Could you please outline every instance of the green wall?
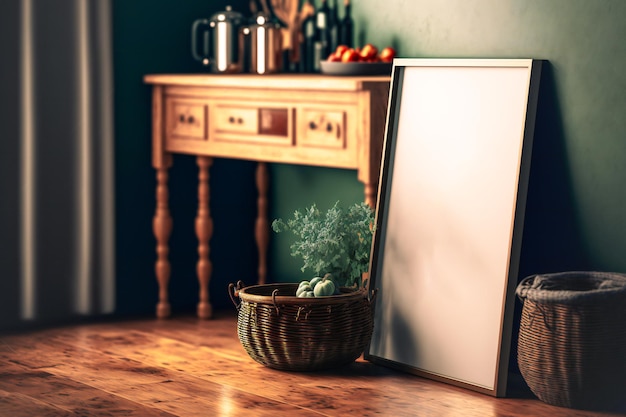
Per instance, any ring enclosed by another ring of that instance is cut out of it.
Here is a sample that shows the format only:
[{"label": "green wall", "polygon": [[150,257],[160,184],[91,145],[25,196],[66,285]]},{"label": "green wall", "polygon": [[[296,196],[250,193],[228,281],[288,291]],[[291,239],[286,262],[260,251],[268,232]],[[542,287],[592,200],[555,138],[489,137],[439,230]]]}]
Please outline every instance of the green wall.
[{"label": "green wall", "polygon": [[[388,0],[383,3],[376,0],[361,0],[352,6],[356,24],[356,38],[360,45],[370,42],[380,47],[391,45],[397,47],[400,57],[509,58],[535,58],[549,61],[542,75],[541,92],[529,189],[520,274],[579,269],[626,271],[626,114],[626,47],[625,2],[621,0],[596,1],[582,0]],[[317,169],[292,187],[280,187],[274,191],[274,212],[282,215],[289,208],[307,204],[313,194],[319,199],[332,183],[334,197],[349,192],[358,197],[361,185],[347,173],[337,174],[330,180]],[[287,264],[283,267],[286,244],[277,238],[273,254],[277,275],[281,279],[287,276]],[[292,171],[275,169],[277,177],[289,176]],[[276,186],[285,180],[275,179]]]},{"label": "green wall", "polygon": [[[115,107],[116,186],[117,300],[119,314],[153,314],[157,299],[157,285],[154,273],[155,241],[152,231],[152,218],[155,206],[155,174],[151,164],[151,88],[143,83],[143,76],[152,73],[195,73],[203,71],[199,64],[192,59],[190,51],[190,28],[195,19],[209,16],[231,4],[235,10],[242,10],[247,1],[165,0],[113,0],[113,27]],[[216,221],[211,251],[214,267],[211,289],[217,307],[233,306],[226,296],[228,283],[254,274],[255,250],[253,236],[247,232],[253,229],[254,203],[254,165],[248,162],[216,160],[211,172],[211,210]],[[194,157],[178,155],[174,159],[169,179],[170,191],[170,209],[175,224],[169,241],[171,266],[170,299],[173,311],[177,313],[195,311],[198,289],[195,267],[197,256],[194,220],[197,203],[197,172]]]},{"label": "green wall", "polygon": [[[358,40],[379,46],[394,45],[402,57],[535,58],[549,61],[542,76],[520,274],[578,269],[626,271],[626,194],[623,186],[626,182],[626,84],[623,69],[626,64],[626,25],[626,2],[622,0],[410,0],[360,0],[353,5]],[[154,174],[150,164],[150,93],[140,80],[145,73],[201,71],[189,54],[189,28],[194,18],[208,16],[228,4],[220,1],[114,0],[115,115],[116,119],[118,250],[118,296],[121,312],[152,312],[156,301],[156,284],[153,271],[154,253],[151,220],[154,209]],[[216,307],[229,307],[225,289],[228,282],[253,280],[256,260],[252,232],[255,210],[253,174],[254,164],[237,161],[217,161],[211,173],[211,206],[216,223],[211,255],[214,263],[212,298]],[[271,165],[270,218],[291,216],[292,211],[315,202],[324,209],[339,200],[347,204],[361,200],[363,188],[352,171],[281,165]],[[171,289],[174,310],[193,309],[197,298],[195,275],[195,239],[192,228],[196,202],[196,173],[193,158],[175,157],[170,180],[172,187],[170,198],[175,224],[171,241],[172,276]],[[281,281],[300,280],[299,262],[289,256],[290,237],[273,234],[270,249],[270,279]],[[232,2],[234,9],[243,10],[248,1]]]},{"label": "green wall", "polygon": [[386,0],[384,9],[376,0],[361,0],[355,10],[360,38],[381,45],[388,43],[397,44],[401,55],[407,57],[535,58],[549,60],[549,66],[543,77],[532,170],[524,245],[523,269],[530,273],[579,267],[602,270],[626,271],[626,122],[626,78],[623,73],[626,62],[626,2],[619,0],[592,1],[588,0],[484,0],[478,1],[456,0]]}]

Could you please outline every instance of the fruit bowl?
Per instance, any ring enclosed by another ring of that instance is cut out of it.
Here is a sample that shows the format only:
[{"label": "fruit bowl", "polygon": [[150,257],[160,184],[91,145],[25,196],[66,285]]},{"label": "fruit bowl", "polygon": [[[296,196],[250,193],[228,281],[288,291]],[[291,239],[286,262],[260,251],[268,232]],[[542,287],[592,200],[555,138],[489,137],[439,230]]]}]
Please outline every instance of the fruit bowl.
[{"label": "fruit bowl", "polygon": [[322,61],[320,64],[321,73],[329,75],[391,75],[392,63],[382,62],[344,62]]}]

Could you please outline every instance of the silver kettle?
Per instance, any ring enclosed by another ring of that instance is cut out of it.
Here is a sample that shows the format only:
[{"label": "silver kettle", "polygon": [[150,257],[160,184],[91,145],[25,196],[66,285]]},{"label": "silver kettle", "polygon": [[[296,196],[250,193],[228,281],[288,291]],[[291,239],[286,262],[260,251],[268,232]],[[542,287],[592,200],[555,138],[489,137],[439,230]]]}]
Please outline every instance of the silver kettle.
[{"label": "silver kettle", "polygon": [[[242,71],[241,57],[244,52],[240,50],[240,45],[238,41],[240,30],[246,23],[244,16],[236,11],[233,11],[231,6],[226,6],[226,10],[216,13],[208,19],[198,19],[193,22],[191,33],[191,45],[192,55],[196,60],[201,62],[205,66],[210,66],[214,72],[221,73],[236,73]],[[198,51],[199,43],[201,44],[202,50]],[[201,41],[197,42],[200,36]]]},{"label": "silver kettle", "polygon": [[283,43],[282,38],[282,30],[279,22],[269,14],[259,13],[253,18],[253,22],[242,32],[250,37],[249,47],[250,55],[250,72],[258,74],[267,74],[280,72],[282,68]]}]

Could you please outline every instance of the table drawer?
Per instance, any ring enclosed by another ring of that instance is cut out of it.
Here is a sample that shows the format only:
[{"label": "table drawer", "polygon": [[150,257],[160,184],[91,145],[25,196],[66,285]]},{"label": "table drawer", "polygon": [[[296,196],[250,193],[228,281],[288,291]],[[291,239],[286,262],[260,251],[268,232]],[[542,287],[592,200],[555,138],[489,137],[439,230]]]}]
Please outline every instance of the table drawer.
[{"label": "table drawer", "polygon": [[254,107],[226,106],[217,104],[212,110],[212,119],[214,123],[215,132],[241,133],[246,134],[257,134],[259,124],[258,109]]},{"label": "table drawer", "polygon": [[292,126],[293,122],[293,110],[287,107],[274,107],[266,103],[232,104],[217,103],[210,108],[209,119],[211,128],[209,134],[211,141],[218,142],[228,142],[263,143],[289,146],[293,144]]},{"label": "table drawer", "polygon": [[297,140],[298,146],[339,149],[346,148],[347,111],[338,109],[335,110],[331,109],[301,108],[297,116],[298,122],[298,129]]},{"label": "table drawer", "polygon": [[207,105],[203,103],[172,98],[167,103],[168,108],[167,113],[166,129],[168,137],[205,140],[207,138],[207,122],[208,116]]}]

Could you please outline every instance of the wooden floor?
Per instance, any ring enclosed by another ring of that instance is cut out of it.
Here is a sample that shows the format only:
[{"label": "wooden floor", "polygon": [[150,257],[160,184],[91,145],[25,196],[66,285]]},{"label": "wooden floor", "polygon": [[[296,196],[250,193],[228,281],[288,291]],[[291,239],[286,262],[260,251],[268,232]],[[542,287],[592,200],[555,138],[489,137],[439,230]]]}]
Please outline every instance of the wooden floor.
[{"label": "wooden floor", "polygon": [[552,406],[539,401],[525,391],[516,393],[511,397],[497,399],[483,394],[399,372],[361,360],[333,372],[293,373],[272,370],[256,363],[245,353],[236,336],[236,320],[233,314],[223,313],[211,321],[201,321],[191,317],[160,320],[152,319],[62,327],[25,333],[0,336],[0,416],[156,416],[432,416],[610,416],[618,414],[584,412]]}]

